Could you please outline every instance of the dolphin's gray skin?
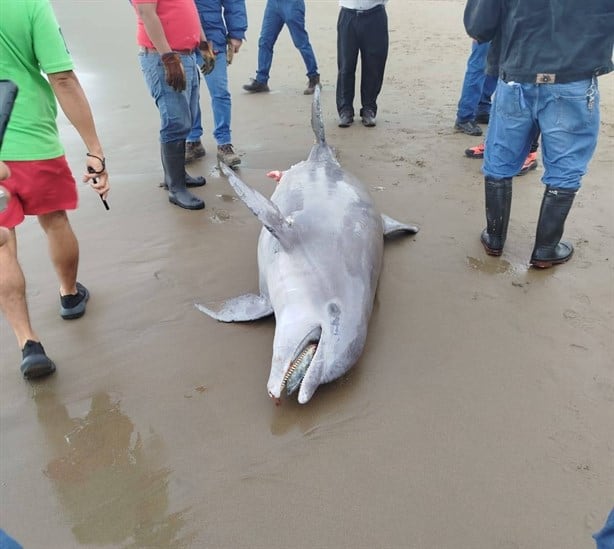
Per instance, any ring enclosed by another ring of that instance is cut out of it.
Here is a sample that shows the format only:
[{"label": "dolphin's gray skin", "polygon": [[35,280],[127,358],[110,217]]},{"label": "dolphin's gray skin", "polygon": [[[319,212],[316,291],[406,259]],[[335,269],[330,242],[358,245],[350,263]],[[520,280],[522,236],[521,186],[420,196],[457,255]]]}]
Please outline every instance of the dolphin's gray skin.
[{"label": "dolphin's gray skin", "polygon": [[249,321],[274,314],[276,321],[271,370],[268,385],[269,396],[279,399],[284,388],[290,393],[299,387],[298,402],[307,403],[319,385],[337,379],[354,365],[362,353],[382,264],[383,236],[397,232],[416,233],[419,227],[403,224],[377,212],[369,193],[360,181],[340,167],[325,139],[320,106],[320,88],[316,87],[312,109],[312,125],[317,141],[307,159],[284,172],[276,189],[269,200],[240,180],[229,167],[220,166],[237,194],[264,225],[259,238],[258,255],[260,295],[249,294],[227,300],[218,312],[196,304],[203,312],[220,321],[227,322]]}]

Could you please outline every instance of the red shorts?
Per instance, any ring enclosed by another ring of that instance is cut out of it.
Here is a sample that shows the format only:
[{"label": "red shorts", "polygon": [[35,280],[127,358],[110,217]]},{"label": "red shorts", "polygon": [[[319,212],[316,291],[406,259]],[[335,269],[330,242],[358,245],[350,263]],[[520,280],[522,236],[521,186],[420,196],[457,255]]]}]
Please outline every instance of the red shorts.
[{"label": "red shorts", "polygon": [[11,172],[11,176],[0,183],[10,191],[11,197],[5,210],[0,213],[0,225],[9,228],[13,228],[21,223],[26,215],[39,215],[62,210],[71,210],[76,209],[78,201],[78,195],[76,183],[64,155],[56,158],[47,160],[21,161],[5,161]]}]

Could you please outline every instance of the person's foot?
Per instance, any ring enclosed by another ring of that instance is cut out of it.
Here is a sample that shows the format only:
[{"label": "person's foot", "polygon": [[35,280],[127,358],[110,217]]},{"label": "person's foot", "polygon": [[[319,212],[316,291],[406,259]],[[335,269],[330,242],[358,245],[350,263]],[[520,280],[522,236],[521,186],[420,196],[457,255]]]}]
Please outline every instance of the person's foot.
[{"label": "person's foot", "polygon": [[[203,176],[196,176],[194,177],[187,173],[186,170],[185,179],[186,187],[191,188],[200,187],[206,184],[206,178]],[[162,189],[168,190],[168,186],[165,181],[159,182],[159,187],[164,188]]]},{"label": "person's foot", "polygon": [[90,296],[89,291],[81,283],[77,282],[76,284],[77,288],[77,293],[63,296],[60,296],[61,305],[60,312],[61,317],[67,320],[80,318],[85,314],[86,304]]},{"label": "person's foot", "polygon": [[353,122],[353,116],[350,112],[344,111],[339,114],[339,121],[338,126],[344,128],[349,127]]},{"label": "person's foot", "polygon": [[485,112],[483,113],[478,113],[476,116],[475,122],[479,124],[483,124],[488,125],[489,123],[490,114]]},{"label": "person's foot", "polygon": [[243,89],[247,91],[252,93],[265,92],[269,92],[270,90],[267,83],[260,82],[255,79],[251,79],[249,83],[243,86]]},{"label": "person's foot", "polygon": [[205,208],[205,202],[185,188],[174,191],[169,190],[168,194],[169,202],[187,210],[199,210]]},{"label": "person's foot", "polygon": [[481,159],[485,156],[484,155],[485,146],[483,142],[478,145],[467,149],[465,151],[465,155],[470,158],[477,159]]},{"label": "person's foot", "polygon": [[455,131],[464,133],[468,135],[475,136],[481,136],[483,132],[481,128],[478,126],[474,120],[471,120],[463,122],[456,122],[454,126]]},{"label": "person's foot", "polygon": [[527,157],[522,167],[517,176],[521,176],[524,175],[530,171],[536,169],[538,165],[537,158],[537,152],[530,152]]},{"label": "person's foot", "polygon": [[366,127],[372,127],[376,126],[375,115],[371,110],[364,110],[361,116],[362,122],[362,124]]},{"label": "person's foot", "polygon": [[196,176],[194,177],[187,173],[187,170],[185,174],[185,179],[186,187],[191,188],[204,186],[206,183],[206,178],[203,176]]},{"label": "person's foot", "polygon": [[240,164],[241,164],[241,159],[235,152],[232,144],[228,143],[229,144],[219,145],[217,148],[217,159],[232,168]]},{"label": "person's foot", "polygon": [[310,95],[313,94],[317,85],[320,85],[320,78],[319,74],[314,76],[310,76],[308,82],[307,86],[303,93],[306,95]]},{"label": "person's foot", "polygon": [[206,152],[200,140],[196,142],[187,141],[185,151],[185,163],[187,164],[205,156]]},{"label": "person's foot", "polygon": [[43,377],[51,374],[56,371],[56,367],[52,360],[48,358],[41,343],[37,341],[27,340],[22,350],[22,361],[20,367],[20,371],[25,379],[31,379]]}]

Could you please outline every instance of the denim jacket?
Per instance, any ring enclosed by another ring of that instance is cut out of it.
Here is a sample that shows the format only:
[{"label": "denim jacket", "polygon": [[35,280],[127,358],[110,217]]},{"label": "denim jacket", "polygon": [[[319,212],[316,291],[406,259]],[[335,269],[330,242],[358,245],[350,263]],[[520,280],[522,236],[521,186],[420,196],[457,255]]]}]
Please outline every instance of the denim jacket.
[{"label": "denim jacket", "polygon": [[212,42],[215,50],[222,50],[226,47],[227,38],[231,38],[243,40],[247,29],[247,15],[246,11],[245,0],[195,0],[196,5],[205,34],[208,40]]},{"label": "denim jacket", "polygon": [[536,82],[536,75],[544,74],[555,75],[556,82],[562,83],[580,80],[607,73],[614,69],[612,58],[614,43],[614,0],[558,0],[554,2],[550,0],[467,0],[464,15],[464,24],[469,35],[481,42],[495,40],[499,59],[489,59],[490,67],[499,65],[499,75],[506,81],[512,80],[523,83]]}]

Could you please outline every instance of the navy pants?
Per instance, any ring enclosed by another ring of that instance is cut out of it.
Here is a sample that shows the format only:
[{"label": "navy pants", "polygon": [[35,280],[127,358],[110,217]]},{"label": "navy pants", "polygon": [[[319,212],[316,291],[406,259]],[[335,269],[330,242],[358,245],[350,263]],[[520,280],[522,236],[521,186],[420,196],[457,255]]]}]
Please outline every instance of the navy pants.
[{"label": "navy pants", "polygon": [[336,91],[336,101],[338,113],[346,112],[354,116],[355,75],[357,66],[358,55],[360,54],[361,66],[360,95],[362,107],[360,111],[361,116],[365,110],[371,111],[373,115],[377,114],[377,98],[381,90],[382,86],[389,45],[387,14],[383,4],[366,11],[362,11],[340,8],[337,24],[337,55],[338,71]]}]

